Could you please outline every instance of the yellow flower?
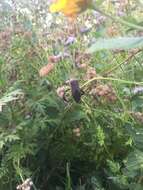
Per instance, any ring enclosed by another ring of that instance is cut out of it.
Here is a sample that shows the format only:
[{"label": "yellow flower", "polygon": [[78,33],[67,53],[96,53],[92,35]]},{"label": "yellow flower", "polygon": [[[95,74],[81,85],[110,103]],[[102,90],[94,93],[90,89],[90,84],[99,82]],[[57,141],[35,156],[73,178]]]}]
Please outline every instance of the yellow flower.
[{"label": "yellow flower", "polygon": [[65,16],[72,17],[72,18],[77,16],[80,13],[84,11],[91,5],[92,1],[93,0],[58,0],[50,6],[50,11],[54,13],[55,12],[62,12]]}]

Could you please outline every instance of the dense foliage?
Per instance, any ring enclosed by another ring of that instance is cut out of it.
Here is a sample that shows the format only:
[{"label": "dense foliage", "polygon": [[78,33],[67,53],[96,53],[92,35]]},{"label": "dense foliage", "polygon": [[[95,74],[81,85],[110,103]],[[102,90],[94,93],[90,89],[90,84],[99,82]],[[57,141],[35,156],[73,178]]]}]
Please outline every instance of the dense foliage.
[{"label": "dense foliage", "polygon": [[[0,13],[3,20],[0,26],[0,147],[0,189],[14,190],[20,184],[24,183],[27,178],[31,178],[32,182],[32,188],[36,190],[110,190],[118,189],[122,190],[139,190],[143,189],[143,86],[142,78],[143,74],[143,66],[142,59],[143,55],[142,46],[142,15],[141,11],[142,1],[121,1],[123,3],[97,0],[97,6],[110,16],[98,14],[97,12],[90,11],[80,15],[76,23],[69,24],[68,20],[62,16],[52,15],[47,11],[48,7],[48,2],[43,0],[39,2],[30,1],[26,3],[13,0],[10,4],[5,1],[0,1]],[[68,81],[74,78],[79,83],[82,93],[80,102],[77,103],[71,93],[71,87]],[[104,48],[102,38],[113,38],[109,41],[104,42]],[[130,36],[137,36],[137,38],[127,38]],[[117,36],[127,37],[121,39]],[[119,16],[124,19],[118,20]],[[128,47],[125,51],[126,43]]]}]

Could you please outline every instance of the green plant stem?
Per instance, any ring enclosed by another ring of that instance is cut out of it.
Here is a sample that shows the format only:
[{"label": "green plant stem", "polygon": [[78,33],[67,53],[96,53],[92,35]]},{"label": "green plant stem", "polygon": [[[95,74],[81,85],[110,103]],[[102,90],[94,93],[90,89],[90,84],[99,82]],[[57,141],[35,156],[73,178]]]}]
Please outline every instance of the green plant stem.
[{"label": "green plant stem", "polygon": [[34,190],[38,190],[34,184],[32,185]]},{"label": "green plant stem", "polygon": [[70,170],[69,163],[66,164],[67,180],[67,186],[66,190],[72,190],[71,185],[71,181]]},{"label": "green plant stem", "polygon": [[143,30],[143,27],[130,22],[126,21],[119,17],[118,18],[114,16],[108,14],[104,12],[95,6],[93,4],[92,9],[93,9],[106,17],[114,21],[125,25],[132,28],[140,30]]},{"label": "green plant stem", "polygon": [[87,86],[94,81],[99,80],[103,80],[116,81],[122,83],[134,85],[143,85],[143,82],[129,81],[121,79],[108,77],[96,77],[92,78],[91,80],[89,80],[83,84],[81,88],[85,88],[83,87]]},{"label": "green plant stem", "polygon": [[20,167],[20,160],[18,158],[16,162],[14,161],[13,160],[13,164],[15,168],[17,173],[20,177],[22,182],[24,182],[24,180]]}]

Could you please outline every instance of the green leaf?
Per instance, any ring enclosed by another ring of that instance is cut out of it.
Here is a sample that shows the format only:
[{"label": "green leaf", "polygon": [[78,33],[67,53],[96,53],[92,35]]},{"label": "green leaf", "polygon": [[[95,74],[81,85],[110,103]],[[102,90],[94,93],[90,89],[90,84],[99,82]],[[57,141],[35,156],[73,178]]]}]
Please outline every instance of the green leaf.
[{"label": "green leaf", "polygon": [[122,50],[126,50],[130,49],[139,48],[143,47],[143,37],[116,37],[118,38],[104,39],[100,39],[96,41],[97,42],[93,44],[87,51],[89,53],[93,53],[97,51],[104,50],[118,50],[118,49]]},{"label": "green leaf", "polygon": [[64,120],[69,123],[70,123],[74,122],[79,121],[86,118],[86,113],[79,109],[75,110],[72,110],[72,112],[68,112],[65,117]]},{"label": "green leaf", "polygon": [[143,188],[143,186],[141,184],[131,183],[130,186],[130,190],[142,190]]},{"label": "green leaf", "polygon": [[105,135],[103,130],[99,125],[97,128],[97,133],[98,143],[101,147],[102,146],[104,145]]},{"label": "green leaf", "polygon": [[23,92],[19,89],[16,90],[4,95],[1,99],[0,97],[0,112],[2,112],[2,107],[8,103],[9,102],[14,101],[12,100],[16,100],[22,95],[23,97]]},{"label": "green leaf", "polygon": [[17,100],[18,98],[18,96],[23,95],[23,92],[19,89],[14,91],[13,91],[5,95],[3,95],[5,96],[0,99],[0,104],[4,104],[10,102],[14,100]]},{"label": "green leaf", "polygon": [[125,163],[125,167],[126,165],[124,172],[128,177],[130,177],[134,178],[138,173],[140,171],[143,169],[143,152],[136,149],[136,150],[132,152],[128,155],[127,160]]},{"label": "green leaf", "polygon": [[119,163],[111,161],[112,160],[107,160],[107,163],[110,169],[113,174],[117,174],[120,173],[120,167]]}]

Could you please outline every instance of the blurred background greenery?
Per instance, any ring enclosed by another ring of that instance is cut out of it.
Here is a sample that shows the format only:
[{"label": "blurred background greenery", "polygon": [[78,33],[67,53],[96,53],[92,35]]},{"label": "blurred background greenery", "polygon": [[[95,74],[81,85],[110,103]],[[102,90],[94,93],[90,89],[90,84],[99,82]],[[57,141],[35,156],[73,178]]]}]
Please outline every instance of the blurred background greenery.
[{"label": "blurred background greenery", "polygon": [[[82,14],[72,23],[61,14],[52,14],[47,10],[51,2],[47,0],[34,1],[32,0],[23,1],[13,0],[1,0],[0,3],[0,190],[12,190],[17,188],[21,190],[26,190],[30,189],[39,190],[114,190],[115,188],[121,190],[143,190],[143,83],[142,79],[143,73],[143,53],[142,49],[143,33],[143,13],[142,9],[143,5],[143,1],[124,0],[120,1],[100,0],[96,1],[96,6],[104,13],[102,14],[94,10],[88,10]],[[71,93],[71,87],[68,81],[74,78],[78,81],[80,89],[84,92],[79,103],[76,103]],[[17,186],[24,183],[27,178],[31,178],[32,183],[24,186]],[[105,45],[103,38],[108,40],[105,49],[99,48]],[[132,26],[119,21],[119,18],[127,23],[132,23]],[[129,48],[125,50],[125,44],[128,44]],[[87,51],[92,47],[92,53]],[[120,40],[121,45],[119,49],[118,45]]]}]

